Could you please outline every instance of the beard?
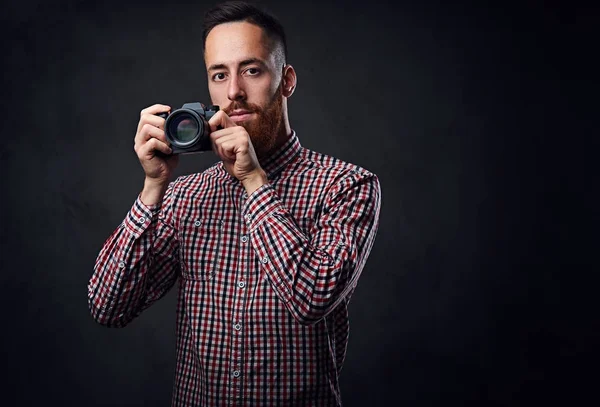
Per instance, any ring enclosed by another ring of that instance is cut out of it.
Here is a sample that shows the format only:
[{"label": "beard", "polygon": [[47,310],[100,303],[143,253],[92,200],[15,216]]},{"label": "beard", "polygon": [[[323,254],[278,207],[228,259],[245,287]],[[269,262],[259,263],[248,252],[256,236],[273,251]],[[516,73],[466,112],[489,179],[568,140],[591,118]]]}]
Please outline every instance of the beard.
[{"label": "beard", "polygon": [[245,128],[249,135],[256,154],[258,158],[264,158],[272,149],[277,141],[277,137],[283,126],[283,96],[281,92],[281,84],[280,84],[268,104],[264,108],[256,104],[250,103],[243,101],[234,101],[226,108],[222,109],[228,116],[233,111],[237,109],[243,109],[256,114],[256,117],[252,120],[238,122],[239,125]]}]

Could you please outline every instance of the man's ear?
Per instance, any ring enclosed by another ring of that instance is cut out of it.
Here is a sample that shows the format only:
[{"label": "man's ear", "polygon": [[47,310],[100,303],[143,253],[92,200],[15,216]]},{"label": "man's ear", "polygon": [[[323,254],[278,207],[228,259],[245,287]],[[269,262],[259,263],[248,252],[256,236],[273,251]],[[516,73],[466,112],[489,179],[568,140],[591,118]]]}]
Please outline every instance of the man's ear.
[{"label": "man's ear", "polygon": [[297,78],[296,73],[292,65],[287,64],[283,67],[282,80],[282,92],[284,97],[289,98],[293,93],[296,87],[297,83]]}]

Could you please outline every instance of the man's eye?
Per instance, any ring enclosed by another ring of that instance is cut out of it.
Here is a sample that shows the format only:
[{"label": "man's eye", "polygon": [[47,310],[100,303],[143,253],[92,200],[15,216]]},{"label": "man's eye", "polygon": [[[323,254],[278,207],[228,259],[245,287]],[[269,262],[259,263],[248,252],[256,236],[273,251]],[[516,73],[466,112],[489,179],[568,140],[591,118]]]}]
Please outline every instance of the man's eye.
[{"label": "man's eye", "polygon": [[213,80],[217,81],[221,81],[225,79],[225,74],[223,73],[218,73],[214,75],[213,76]]},{"label": "man's eye", "polygon": [[251,76],[259,75],[260,71],[258,68],[249,68],[245,71]]}]

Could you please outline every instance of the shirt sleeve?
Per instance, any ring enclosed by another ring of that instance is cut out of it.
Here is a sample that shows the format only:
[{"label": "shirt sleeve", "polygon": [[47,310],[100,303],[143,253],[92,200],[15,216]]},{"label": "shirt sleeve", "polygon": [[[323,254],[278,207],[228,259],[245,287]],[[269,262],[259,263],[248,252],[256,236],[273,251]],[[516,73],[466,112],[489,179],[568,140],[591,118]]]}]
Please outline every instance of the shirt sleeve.
[{"label": "shirt sleeve", "polygon": [[353,171],[333,186],[329,192],[319,217],[311,228],[310,233],[305,234],[279,198],[274,188],[269,184],[263,185],[247,199],[244,209],[244,217],[249,229],[253,247],[274,289],[289,311],[298,322],[306,325],[316,323],[327,315],[354,289],[372,247],[378,227],[381,193],[378,178],[370,172]]},{"label": "shirt sleeve", "polygon": [[138,197],[122,223],[105,242],[96,260],[94,270],[88,284],[88,303],[91,314],[98,323],[112,327],[121,327],[126,325],[143,311],[167,293],[173,286],[179,274],[180,265],[178,259],[179,244],[173,224],[174,183],[170,183],[161,204],[147,207]]}]

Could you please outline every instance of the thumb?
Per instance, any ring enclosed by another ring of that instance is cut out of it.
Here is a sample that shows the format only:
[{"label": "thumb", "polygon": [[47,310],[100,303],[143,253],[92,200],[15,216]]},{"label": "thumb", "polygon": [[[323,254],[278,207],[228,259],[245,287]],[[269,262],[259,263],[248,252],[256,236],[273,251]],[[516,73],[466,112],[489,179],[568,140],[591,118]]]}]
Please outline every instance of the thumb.
[{"label": "thumb", "polygon": [[217,129],[222,128],[236,127],[237,125],[223,110],[219,110],[208,122],[212,132],[216,131]]}]

